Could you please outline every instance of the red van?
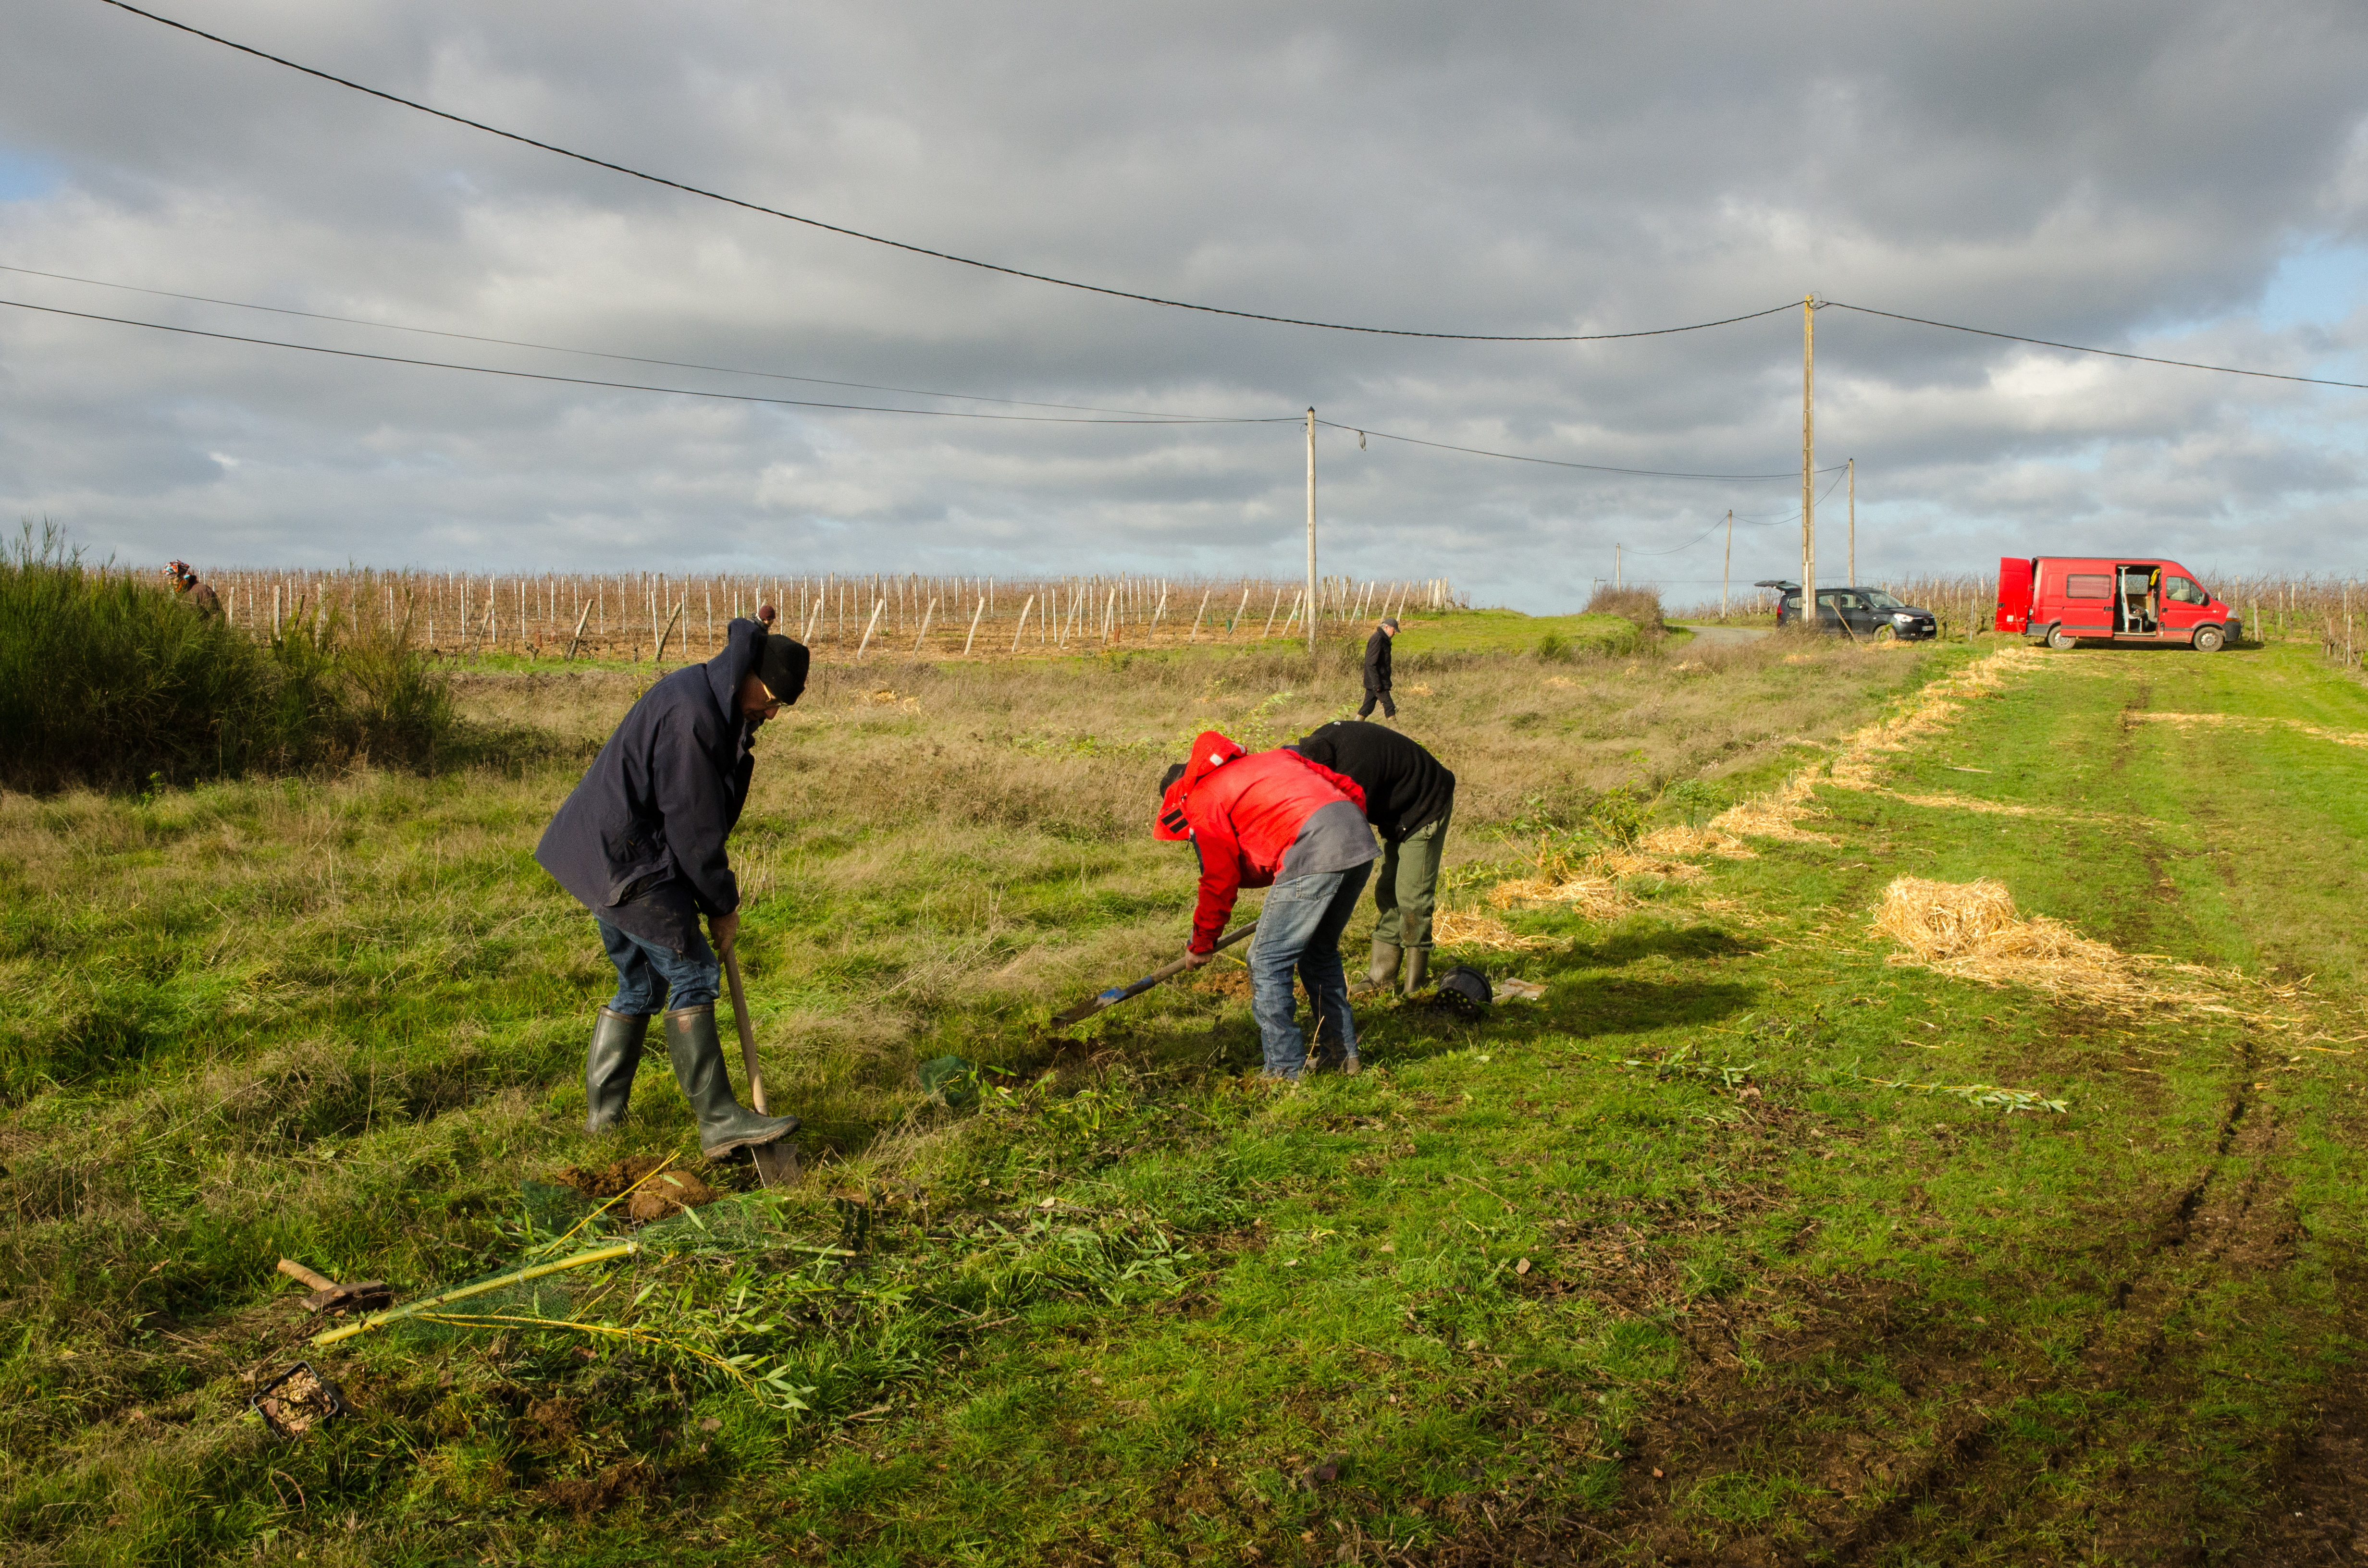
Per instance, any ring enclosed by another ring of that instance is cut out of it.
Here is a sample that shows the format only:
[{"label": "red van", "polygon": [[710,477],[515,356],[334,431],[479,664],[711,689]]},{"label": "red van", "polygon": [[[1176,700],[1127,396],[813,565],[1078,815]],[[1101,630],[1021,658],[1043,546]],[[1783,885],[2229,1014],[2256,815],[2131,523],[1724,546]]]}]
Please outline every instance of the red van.
[{"label": "red van", "polygon": [[2000,560],[1996,631],[2019,633],[2058,649],[2070,648],[2079,640],[2182,644],[2211,653],[2241,637],[2241,622],[2228,605],[2214,597],[2186,568],[2173,561],[2123,556],[2101,558],[2007,558]]}]

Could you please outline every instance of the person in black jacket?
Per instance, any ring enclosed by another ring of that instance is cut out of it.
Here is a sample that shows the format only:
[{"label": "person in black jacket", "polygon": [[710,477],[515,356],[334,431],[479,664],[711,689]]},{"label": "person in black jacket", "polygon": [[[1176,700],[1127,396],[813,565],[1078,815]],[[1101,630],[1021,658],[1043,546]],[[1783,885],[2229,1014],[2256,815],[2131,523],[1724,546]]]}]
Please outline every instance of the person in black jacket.
[{"label": "person in black jacket", "polygon": [[1370,977],[1376,987],[1396,983],[1404,959],[1404,988],[1410,993],[1426,983],[1439,870],[1452,810],[1455,778],[1427,749],[1390,727],[1360,721],[1337,721],[1319,727],[1293,747],[1304,756],[1354,780],[1365,793],[1367,818],[1382,840],[1382,858],[1372,881],[1379,917],[1374,932]]},{"label": "person in black jacket", "polygon": [[[746,802],[755,763],[751,747],[758,727],[803,692],[810,657],[803,643],[768,631],[770,606],[761,620],[733,619],[723,653],[660,679],[633,705],[550,824],[534,854],[541,866],[590,910],[620,981],[615,997],[598,1010],[586,1061],[587,1131],[599,1132],[624,1117],[651,1015],[664,1012],[663,1033],[675,1074],[698,1119],[702,1150],[711,1159],[780,1138],[796,1130],[799,1119],[759,1116],[737,1104],[724,1062],[715,1017],[720,949],[729,950],[737,934],[741,896],[724,846]],[[704,915],[714,947],[700,931]]]},{"label": "person in black jacket", "polygon": [[1395,708],[1392,691],[1392,641],[1399,629],[1395,619],[1383,619],[1378,622],[1366,645],[1363,667],[1364,701],[1357,712],[1360,720],[1367,719],[1378,701],[1387,718],[1395,719]]}]

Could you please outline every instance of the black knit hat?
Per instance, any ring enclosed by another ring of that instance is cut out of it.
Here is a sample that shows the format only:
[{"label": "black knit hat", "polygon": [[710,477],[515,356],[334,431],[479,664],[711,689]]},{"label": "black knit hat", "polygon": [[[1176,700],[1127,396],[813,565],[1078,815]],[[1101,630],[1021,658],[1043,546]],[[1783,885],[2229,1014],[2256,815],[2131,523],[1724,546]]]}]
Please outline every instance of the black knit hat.
[{"label": "black knit hat", "polygon": [[793,705],[805,687],[811,653],[803,643],[780,634],[767,634],[759,653],[756,672],[769,695],[783,705]]}]

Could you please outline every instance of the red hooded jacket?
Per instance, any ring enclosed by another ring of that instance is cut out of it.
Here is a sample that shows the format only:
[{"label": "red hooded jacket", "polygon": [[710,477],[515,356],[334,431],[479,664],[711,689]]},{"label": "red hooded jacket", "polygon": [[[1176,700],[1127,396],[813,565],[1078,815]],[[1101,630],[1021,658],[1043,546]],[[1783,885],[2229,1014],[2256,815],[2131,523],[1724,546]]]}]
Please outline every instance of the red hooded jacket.
[{"label": "red hooded jacket", "polygon": [[1201,869],[1190,951],[1210,952],[1233,911],[1240,888],[1269,886],[1310,815],[1325,806],[1345,800],[1364,810],[1364,792],[1352,779],[1285,748],[1254,755],[1215,731],[1196,737],[1184,776],[1165,793],[1154,835],[1165,840],[1192,840]]}]

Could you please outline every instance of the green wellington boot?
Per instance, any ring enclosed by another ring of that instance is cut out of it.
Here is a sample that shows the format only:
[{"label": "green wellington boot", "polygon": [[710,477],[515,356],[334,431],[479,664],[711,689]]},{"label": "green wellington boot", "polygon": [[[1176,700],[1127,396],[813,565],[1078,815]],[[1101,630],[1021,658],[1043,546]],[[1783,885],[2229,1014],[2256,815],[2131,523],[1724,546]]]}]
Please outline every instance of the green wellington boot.
[{"label": "green wellington boot", "polygon": [[1372,987],[1386,988],[1393,986],[1397,979],[1401,961],[1401,948],[1395,944],[1375,939],[1372,944],[1369,977]]},{"label": "green wellington boot", "polygon": [[784,1137],[798,1129],[800,1119],[763,1116],[743,1108],[734,1097],[718,1035],[714,1003],[665,1013],[663,1022],[669,1058],[679,1084],[698,1119],[702,1153],[712,1159]]},{"label": "green wellington boot", "polygon": [[1407,950],[1403,989],[1408,995],[1417,992],[1428,983],[1428,971],[1430,949],[1427,948],[1417,948]]},{"label": "green wellington boot", "polygon": [[598,1133],[620,1121],[627,1112],[631,1091],[642,1053],[650,1016],[620,1014],[603,1005],[598,1011],[595,1030],[586,1056],[587,1133]]}]

